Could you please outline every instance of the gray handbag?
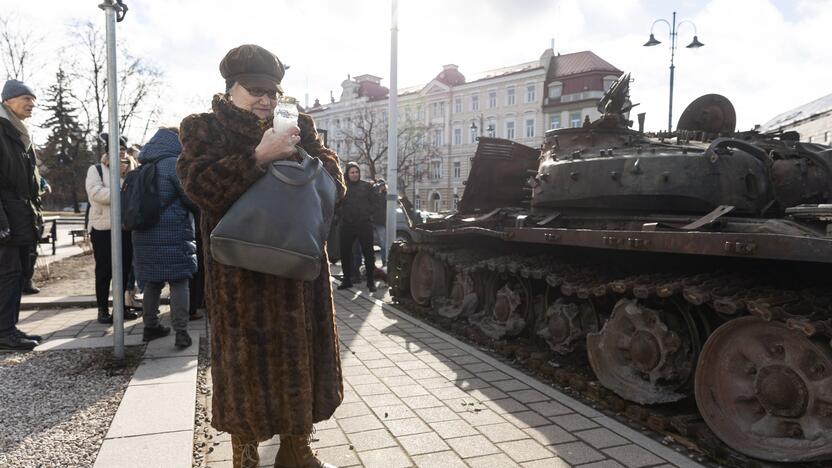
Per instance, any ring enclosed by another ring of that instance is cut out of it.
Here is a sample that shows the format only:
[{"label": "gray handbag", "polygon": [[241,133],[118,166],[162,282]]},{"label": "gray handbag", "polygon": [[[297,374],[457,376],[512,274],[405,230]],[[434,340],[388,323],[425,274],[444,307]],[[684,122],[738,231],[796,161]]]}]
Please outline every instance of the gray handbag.
[{"label": "gray handbag", "polygon": [[323,169],[321,161],[308,155],[302,148],[297,147],[302,159],[301,163],[287,160],[277,161],[270,164],[267,173],[251,186],[229,209],[211,233],[210,240],[212,258],[222,264],[292,279],[311,281],[320,275],[321,259],[324,254],[324,245],[330,230],[337,193],[336,183],[327,171]]}]

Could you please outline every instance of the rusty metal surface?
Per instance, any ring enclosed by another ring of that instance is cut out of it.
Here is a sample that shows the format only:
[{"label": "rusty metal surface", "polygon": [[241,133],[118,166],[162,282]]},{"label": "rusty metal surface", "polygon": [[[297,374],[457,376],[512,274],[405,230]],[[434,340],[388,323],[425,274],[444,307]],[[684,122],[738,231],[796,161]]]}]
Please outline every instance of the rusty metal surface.
[{"label": "rusty metal surface", "polygon": [[708,94],[698,98],[688,105],[682,114],[677,125],[677,129],[715,134],[730,134],[735,131],[736,123],[736,114],[732,103],[722,95],[716,94]]},{"label": "rusty metal surface", "polygon": [[666,231],[662,232],[602,230],[576,230],[564,228],[505,228],[505,234],[511,241],[553,245],[561,245],[602,249],[736,257],[785,260],[808,262],[832,263],[832,238],[811,238],[807,237],[752,233],[686,232]]},{"label": "rusty metal surface", "polygon": [[461,213],[486,212],[498,207],[509,206],[521,206],[524,200],[529,197],[528,191],[524,190],[527,177],[536,171],[538,164],[539,150],[504,139],[480,137],[477,151],[472,161],[468,180],[458,208]]},{"label": "rusty metal surface", "polygon": [[713,333],[703,348],[696,375],[695,394],[702,416],[713,431],[728,445],[741,452],[766,460],[784,462],[798,462],[829,459],[832,455],[832,355],[828,346],[815,342],[800,332],[791,330],[783,323],[765,321],[755,317],[745,317],[728,322]]},{"label": "rusty metal surface", "polygon": [[691,348],[691,343],[683,338],[686,330],[674,329],[674,324],[670,322],[657,310],[645,306],[637,301],[624,298],[620,300],[613,309],[612,315],[600,332],[587,334],[587,350],[593,371],[603,385],[623,398],[643,404],[669,403],[686,398],[685,392],[680,390],[687,384],[695,366],[696,353]]}]

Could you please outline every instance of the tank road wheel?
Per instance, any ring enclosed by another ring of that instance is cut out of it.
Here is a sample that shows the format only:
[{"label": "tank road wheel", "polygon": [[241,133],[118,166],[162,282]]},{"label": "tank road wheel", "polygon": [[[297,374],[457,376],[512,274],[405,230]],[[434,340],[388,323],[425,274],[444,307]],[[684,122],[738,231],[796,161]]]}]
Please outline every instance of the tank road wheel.
[{"label": "tank road wheel", "polygon": [[642,404],[650,404],[674,402],[686,397],[683,388],[689,383],[696,361],[696,350],[691,339],[691,331],[682,315],[687,312],[682,308],[665,313],[646,307],[638,301],[624,298],[617,302],[610,317],[600,332],[587,334],[587,348],[590,364],[601,384],[625,399]]},{"label": "tank road wheel", "polygon": [[696,373],[695,384],[696,400],[705,422],[721,440],[741,453],[760,459],[781,462],[803,462],[832,459],[832,350],[827,342],[816,341],[797,331],[791,330],[783,323],[764,321],[755,317],[744,317],[726,322],[710,336],[702,350]]},{"label": "tank road wheel", "polygon": [[538,330],[537,334],[546,340],[552,350],[562,355],[571,353],[578,344],[585,342],[585,337],[587,333],[598,331],[599,327],[598,317],[592,303],[588,301],[579,301],[575,303],[568,302],[563,298],[559,298],[546,309],[546,318],[543,327]]},{"label": "tank road wheel", "polygon": [[429,253],[421,250],[416,256],[412,264],[410,278],[410,289],[413,300],[419,305],[428,306],[431,304],[431,299],[435,297],[444,297],[448,296],[445,266],[439,259]]}]

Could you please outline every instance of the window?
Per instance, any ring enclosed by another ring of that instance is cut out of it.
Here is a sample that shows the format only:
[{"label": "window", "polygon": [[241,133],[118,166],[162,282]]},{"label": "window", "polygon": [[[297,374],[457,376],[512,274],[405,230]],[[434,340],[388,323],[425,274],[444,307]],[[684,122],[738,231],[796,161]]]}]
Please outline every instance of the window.
[{"label": "window", "polygon": [[431,118],[437,118],[444,117],[444,102],[436,102],[431,104]]},{"label": "window", "polygon": [[337,141],[336,144],[336,153],[341,153],[341,141]]},{"label": "window", "polygon": [[441,211],[441,196],[437,193],[433,193],[431,196],[431,202],[433,212],[437,212]]},{"label": "window", "polygon": [[527,85],[526,90],[526,103],[531,103],[535,101],[536,99],[536,89],[535,85],[531,84],[532,85]]},{"label": "window", "polygon": [[418,194],[416,195],[415,196],[415,200],[414,205],[416,210],[421,210],[421,198]]},{"label": "window", "polygon": [[510,121],[506,122],[506,127],[505,138],[511,140],[515,138],[515,124],[513,121]]},{"label": "window", "polygon": [[443,132],[442,129],[435,129],[433,133],[433,141],[436,146],[440,146],[444,144]]},{"label": "window", "polygon": [[470,130],[470,139],[469,143],[474,144],[476,143],[478,134],[478,129],[472,127]]},{"label": "window", "polygon": [[576,111],[574,112],[570,112],[570,127],[573,128],[577,128],[581,127],[582,122],[581,121],[581,113],[580,111]]},{"label": "window", "polygon": [[454,194],[453,201],[453,209],[457,211],[460,199],[460,198],[458,194]]},{"label": "window", "polygon": [[558,82],[554,82],[549,84],[548,91],[548,98],[559,98],[562,93],[562,83]]},{"label": "window", "polygon": [[419,105],[417,108],[417,118],[419,121],[423,121],[425,117],[424,109],[423,105]]},{"label": "window", "polygon": [[456,99],[455,97],[454,108],[454,112],[457,113],[461,113],[462,111],[462,99],[461,97],[457,97]]},{"label": "window", "polygon": [[462,144],[462,129],[457,127],[453,129],[453,143],[454,145],[458,145]]},{"label": "window", "polygon": [[334,121],[334,125],[336,129],[340,129],[341,128],[340,119],[335,119]]},{"label": "window", "polygon": [[442,166],[441,161],[432,161],[430,165],[430,178],[433,180],[437,180],[441,179],[442,175],[441,166]]},{"label": "window", "polygon": [[533,138],[535,135],[535,119],[531,118],[533,119],[526,119],[525,124],[525,137],[528,138]]},{"label": "window", "polygon": [[475,95],[471,96],[471,110],[474,111],[478,111],[479,109],[479,97],[478,95]]},{"label": "window", "polygon": [[607,76],[603,78],[603,88],[605,92],[608,91],[618,78],[614,76]]},{"label": "window", "polygon": [[490,92],[489,93],[489,105],[488,103],[489,108],[495,108],[497,105],[497,95],[496,91],[492,91]]},{"label": "window", "polygon": [[515,88],[512,86],[507,88],[506,93],[506,105],[514,105],[515,103]]},{"label": "window", "polygon": [[461,177],[461,162],[457,161],[453,162],[453,178],[456,179],[460,179]]},{"label": "window", "polygon": [[560,115],[552,115],[550,119],[550,129],[557,129],[561,128],[561,120]]},{"label": "window", "polygon": [[496,136],[496,130],[497,128],[495,120],[493,118],[489,118],[487,124],[486,129],[488,136],[492,138]]}]

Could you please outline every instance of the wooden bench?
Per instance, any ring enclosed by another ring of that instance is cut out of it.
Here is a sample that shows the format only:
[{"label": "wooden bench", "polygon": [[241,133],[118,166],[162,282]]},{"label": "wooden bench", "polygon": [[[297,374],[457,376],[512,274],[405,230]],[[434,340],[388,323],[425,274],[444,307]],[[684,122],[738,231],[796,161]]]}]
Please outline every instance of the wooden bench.
[{"label": "wooden bench", "polygon": [[87,231],[84,229],[75,229],[77,230],[72,230],[68,233],[71,235],[72,241],[72,245],[75,245],[76,241],[76,237],[81,237],[79,238],[85,239],[87,235]]},{"label": "wooden bench", "polygon": [[58,217],[44,217],[44,225],[43,234],[40,240],[39,239],[39,244],[51,244],[52,248],[52,255],[55,255],[56,251],[57,231],[57,223]]}]

